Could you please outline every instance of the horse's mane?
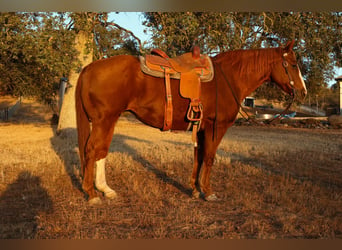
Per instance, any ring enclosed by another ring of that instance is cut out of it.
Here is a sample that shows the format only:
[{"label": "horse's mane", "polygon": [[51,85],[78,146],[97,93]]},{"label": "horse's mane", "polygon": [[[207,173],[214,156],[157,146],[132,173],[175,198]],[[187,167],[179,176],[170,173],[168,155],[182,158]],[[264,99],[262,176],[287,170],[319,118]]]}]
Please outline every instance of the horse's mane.
[{"label": "horse's mane", "polygon": [[215,62],[220,63],[224,62],[224,64],[228,64],[233,71],[241,76],[251,75],[249,74],[264,72],[268,70],[273,62],[280,59],[281,52],[282,48],[267,48],[265,49],[260,49],[238,50],[234,50],[221,53],[215,56],[213,59]]}]

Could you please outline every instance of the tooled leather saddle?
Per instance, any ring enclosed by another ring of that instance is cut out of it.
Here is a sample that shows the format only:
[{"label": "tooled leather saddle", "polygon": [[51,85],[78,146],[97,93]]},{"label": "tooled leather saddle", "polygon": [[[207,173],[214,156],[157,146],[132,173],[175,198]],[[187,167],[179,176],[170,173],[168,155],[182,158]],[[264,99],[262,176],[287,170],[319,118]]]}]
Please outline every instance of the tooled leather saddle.
[{"label": "tooled leather saddle", "polygon": [[192,126],[193,134],[193,140],[196,144],[195,132],[199,129],[203,114],[203,107],[200,99],[201,91],[201,82],[208,82],[212,80],[214,76],[214,72],[211,60],[209,56],[200,54],[200,50],[198,46],[195,46],[192,51],[173,58],[171,58],[164,52],[158,49],[152,50],[151,54],[144,57],[140,56],[141,70],[146,74],[161,78],[165,78],[166,94],[166,100],[163,131],[170,130],[172,126],[173,112],[170,78],[180,80],[180,93],[182,97],[190,99],[190,102],[187,114],[187,119]]}]

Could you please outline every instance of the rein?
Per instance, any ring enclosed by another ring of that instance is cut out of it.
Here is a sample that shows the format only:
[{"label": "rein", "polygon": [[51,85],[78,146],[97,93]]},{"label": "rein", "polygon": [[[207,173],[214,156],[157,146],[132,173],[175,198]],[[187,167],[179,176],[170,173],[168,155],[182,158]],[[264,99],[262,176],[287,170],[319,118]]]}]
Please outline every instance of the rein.
[{"label": "rein", "polygon": [[[252,121],[257,122],[252,118],[251,118],[242,106],[233,89],[231,85],[223,71],[220,63],[218,63],[219,68],[225,80],[225,81],[230,89],[237,104],[239,108],[239,112],[242,117],[246,120],[247,120],[251,119]],[[241,113],[241,109],[245,114],[245,116],[246,114],[248,118],[247,118]]]},{"label": "rein", "polygon": [[292,105],[295,99],[295,91],[293,87],[294,86],[294,82],[291,76],[288,71],[288,65],[289,65],[285,58],[285,53],[283,56],[283,60],[282,64],[289,79],[289,81],[291,88],[292,93],[291,94],[292,99],[291,101],[285,109],[279,115],[268,121],[268,124],[270,124],[274,121],[280,119],[282,115],[284,115],[289,109]]},{"label": "rein", "polygon": [[[253,118],[252,118],[242,106],[236,94],[233,89],[224,72],[222,69],[221,64],[219,63],[217,63],[226,83],[231,91],[234,98],[239,108],[239,111],[238,111],[243,118],[247,121],[248,120],[250,120],[256,124],[260,124]],[[291,95],[292,99],[291,101],[285,109],[277,116],[268,121],[267,123],[270,124],[281,117],[283,115],[287,112],[292,105],[295,99],[295,92],[293,87],[294,83],[291,76],[288,72],[287,66],[288,68],[288,64],[283,55],[283,62],[282,64],[289,79],[289,84],[290,82],[292,92]],[[244,112],[247,117],[247,118],[242,114],[241,110]]]}]

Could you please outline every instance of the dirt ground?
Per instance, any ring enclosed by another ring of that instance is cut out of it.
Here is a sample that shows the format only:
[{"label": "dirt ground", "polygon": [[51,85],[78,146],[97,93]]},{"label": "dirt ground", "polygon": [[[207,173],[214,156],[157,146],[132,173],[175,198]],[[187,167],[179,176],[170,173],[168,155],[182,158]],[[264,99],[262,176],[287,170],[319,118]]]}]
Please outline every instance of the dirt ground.
[{"label": "dirt ground", "polygon": [[211,178],[213,187],[219,200],[211,202],[191,198],[189,179],[192,168],[191,134],[183,132],[179,133],[163,132],[125,118],[120,119],[115,131],[106,164],[108,184],[120,195],[116,200],[107,200],[102,196],[103,205],[95,207],[89,206],[81,189],[79,173],[79,164],[75,130],[71,129],[60,136],[55,135],[55,126],[50,125],[51,112],[46,108],[31,101],[23,101],[22,106],[9,122],[0,122],[0,238],[71,239],[166,239],[202,239],[259,238],[263,239],[284,238],[342,238],[342,129],[309,129],[282,127],[233,126],[229,129],[218,150]]}]

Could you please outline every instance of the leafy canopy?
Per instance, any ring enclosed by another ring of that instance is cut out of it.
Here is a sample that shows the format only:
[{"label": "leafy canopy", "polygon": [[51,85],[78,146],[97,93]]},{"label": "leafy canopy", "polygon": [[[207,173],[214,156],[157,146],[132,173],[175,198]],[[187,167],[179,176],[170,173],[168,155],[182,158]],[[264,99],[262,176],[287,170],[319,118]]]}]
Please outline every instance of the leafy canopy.
[{"label": "leafy canopy", "polygon": [[[37,97],[39,101],[52,105],[54,104],[61,77],[67,77],[72,70],[79,70],[79,63],[75,46],[75,38],[77,33],[82,30],[88,32],[94,39],[89,40],[88,46],[86,50],[94,52],[94,60],[118,54],[138,54],[137,42],[126,32],[113,24],[107,22],[108,17],[108,13],[87,13],[0,13],[0,93],[16,96],[20,96]],[[92,50],[88,49],[93,46]]]},{"label": "leafy canopy", "polygon": [[[294,50],[297,54],[299,65],[307,84],[310,95],[315,96],[326,89],[326,83],[334,77],[334,66],[342,67],[342,13],[319,12],[321,13],[299,12],[276,13],[272,12],[249,13],[189,12],[148,12],[143,14],[145,19],[143,23],[151,36],[150,47],[142,47],[139,39],[130,31],[108,20],[108,13],[0,13],[0,93],[5,93],[17,96],[30,96],[37,97],[40,101],[50,104],[54,102],[60,78],[67,77],[71,71],[79,68],[75,46],[75,37],[80,30],[90,33],[87,49],[93,52],[94,60],[120,54],[128,54],[137,55],[157,46],[164,50],[171,56],[189,51],[194,44],[199,45],[203,53],[214,55],[223,51],[234,49],[244,49],[281,46],[291,39],[296,39]],[[255,94],[269,99],[273,98],[284,99],[279,91],[275,91],[271,84],[266,84],[257,90]]]}]

